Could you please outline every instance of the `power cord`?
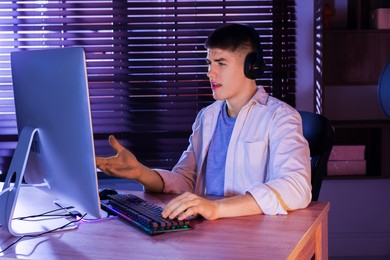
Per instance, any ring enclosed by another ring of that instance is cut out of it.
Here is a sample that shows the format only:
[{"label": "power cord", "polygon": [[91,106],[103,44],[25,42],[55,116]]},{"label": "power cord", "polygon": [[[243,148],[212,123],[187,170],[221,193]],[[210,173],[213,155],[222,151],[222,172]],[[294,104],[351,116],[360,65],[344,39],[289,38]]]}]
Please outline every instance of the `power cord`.
[{"label": "power cord", "polygon": [[33,215],[28,216],[20,217],[13,218],[13,220],[24,220],[29,218],[44,217],[53,217],[60,216],[58,217],[74,216],[74,214],[73,214],[68,211],[70,213],[66,214],[49,214],[51,213],[59,211],[66,210],[74,208],[73,206],[68,206],[70,207],[56,209],[54,210],[49,211],[41,214]]},{"label": "power cord", "polygon": [[[10,248],[25,238],[34,238],[39,237],[43,235],[48,234],[67,227],[68,226],[74,223],[76,223],[82,220],[87,214],[87,213],[79,217],[76,218],[78,219],[69,222],[66,224],[57,228],[47,231],[38,234],[28,235],[24,235],[22,236],[12,243],[4,248],[4,249],[0,251],[0,253],[3,253]],[[57,210],[53,210],[36,216],[48,216],[47,213],[51,213]],[[25,218],[30,218],[35,216],[28,216],[26,217],[22,217]],[[67,214],[64,216],[71,216],[71,214]],[[58,210],[62,210],[63,209],[58,209]]]}]

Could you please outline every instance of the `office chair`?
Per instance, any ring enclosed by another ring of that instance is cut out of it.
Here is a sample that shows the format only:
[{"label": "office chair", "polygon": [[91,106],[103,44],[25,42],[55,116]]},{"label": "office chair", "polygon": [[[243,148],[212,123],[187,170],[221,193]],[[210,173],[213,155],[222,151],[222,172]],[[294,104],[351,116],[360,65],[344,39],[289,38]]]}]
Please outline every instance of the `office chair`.
[{"label": "office chair", "polygon": [[382,71],[379,79],[378,90],[378,94],[381,107],[384,113],[390,118],[390,60],[389,60]]},{"label": "office chair", "polygon": [[303,132],[304,137],[306,138],[309,144],[311,160],[311,167],[312,201],[317,201],[318,199],[323,179],[326,174],[327,164],[334,142],[335,135],[335,131],[331,123],[328,119],[321,115],[315,113],[304,111],[299,111],[302,118]]}]

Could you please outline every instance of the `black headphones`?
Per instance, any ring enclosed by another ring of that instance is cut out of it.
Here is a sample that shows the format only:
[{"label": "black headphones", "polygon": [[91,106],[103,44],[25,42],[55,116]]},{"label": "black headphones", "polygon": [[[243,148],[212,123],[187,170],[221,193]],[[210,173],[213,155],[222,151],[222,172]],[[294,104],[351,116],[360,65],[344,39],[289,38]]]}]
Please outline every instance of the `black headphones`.
[{"label": "black headphones", "polygon": [[259,36],[255,29],[252,27],[248,25],[243,24],[243,26],[247,27],[248,29],[251,33],[252,42],[254,45],[256,51],[249,53],[246,57],[244,61],[244,73],[246,77],[250,79],[254,79],[258,78],[263,74],[264,70],[266,67],[266,65],[263,58],[263,53]]}]

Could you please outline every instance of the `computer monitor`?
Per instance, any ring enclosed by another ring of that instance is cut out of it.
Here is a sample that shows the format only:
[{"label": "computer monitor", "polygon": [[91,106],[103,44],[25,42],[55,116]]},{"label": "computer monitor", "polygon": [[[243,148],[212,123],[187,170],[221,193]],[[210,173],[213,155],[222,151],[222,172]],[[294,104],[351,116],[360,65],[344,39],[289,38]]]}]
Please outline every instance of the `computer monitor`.
[{"label": "computer monitor", "polygon": [[38,225],[27,227],[23,224],[21,228],[12,219],[19,191],[22,186],[23,176],[27,184],[34,185],[45,191],[55,200],[60,200],[63,204],[72,206],[82,214],[87,213],[89,218],[100,218],[101,214],[97,180],[93,137],[85,57],[84,49],[77,47],[21,51],[11,52],[11,64],[15,106],[19,139],[0,197],[0,224],[7,229],[12,235],[20,235],[38,233],[62,225],[58,222]]}]

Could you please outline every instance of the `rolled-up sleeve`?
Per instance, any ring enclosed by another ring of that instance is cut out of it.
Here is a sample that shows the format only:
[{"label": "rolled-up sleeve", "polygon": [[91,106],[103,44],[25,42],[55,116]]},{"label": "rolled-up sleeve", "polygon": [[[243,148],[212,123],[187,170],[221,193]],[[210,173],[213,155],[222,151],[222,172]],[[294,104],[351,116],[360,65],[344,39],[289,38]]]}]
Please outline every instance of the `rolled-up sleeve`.
[{"label": "rolled-up sleeve", "polygon": [[279,114],[273,119],[274,121],[270,130],[269,151],[269,158],[265,182],[251,187],[247,191],[253,196],[264,213],[269,215],[282,214],[287,214],[288,211],[307,207],[311,200],[311,176],[310,153],[308,144],[302,133],[302,127],[301,118],[298,112],[294,110],[289,110]]}]

